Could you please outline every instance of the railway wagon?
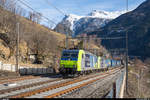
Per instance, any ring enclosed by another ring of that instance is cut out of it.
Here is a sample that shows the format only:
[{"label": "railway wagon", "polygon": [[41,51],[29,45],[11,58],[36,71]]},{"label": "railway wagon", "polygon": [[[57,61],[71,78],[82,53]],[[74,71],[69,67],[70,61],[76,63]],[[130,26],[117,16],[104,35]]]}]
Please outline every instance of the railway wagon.
[{"label": "railway wagon", "polygon": [[116,63],[117,66],[120,66],[121,65],[121,61],[119,59]]},{"label": "railway wagon", "polygon": [[112,59],[111,62],[111,66],[114,67],[116,66],[116,61]]},{"label": "railway wagon", "polygon": [[107,68],[111,67],[111,59],[106,59],[105,62]]}]

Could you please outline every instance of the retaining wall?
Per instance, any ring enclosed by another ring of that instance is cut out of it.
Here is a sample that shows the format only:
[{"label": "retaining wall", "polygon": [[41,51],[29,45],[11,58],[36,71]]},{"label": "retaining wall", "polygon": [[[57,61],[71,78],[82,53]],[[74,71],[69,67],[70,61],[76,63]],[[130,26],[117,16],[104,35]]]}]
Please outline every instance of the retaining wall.
[{"label": "retaining wall", "polygon": [[[19,66],[19,73],[23,75],[37,74],[49,74],[54,73],[54,69],[51,67],[43,68],[45,67],[37,67],[39,68],[33,67],[23,66]],[[15,66],[16,65],[8,64],[3,64],[0,60],[0,70],[14,72],[16,71]]]}]

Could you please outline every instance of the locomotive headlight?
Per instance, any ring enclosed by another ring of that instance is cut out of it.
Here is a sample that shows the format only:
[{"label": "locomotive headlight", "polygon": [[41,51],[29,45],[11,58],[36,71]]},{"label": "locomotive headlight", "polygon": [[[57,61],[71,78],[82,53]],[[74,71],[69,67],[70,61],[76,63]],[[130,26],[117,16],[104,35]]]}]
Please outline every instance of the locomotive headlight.
[{"label": "locomotive headlight", "polygon": [[64,67],[64,64],[62,64],[61,67]]}]

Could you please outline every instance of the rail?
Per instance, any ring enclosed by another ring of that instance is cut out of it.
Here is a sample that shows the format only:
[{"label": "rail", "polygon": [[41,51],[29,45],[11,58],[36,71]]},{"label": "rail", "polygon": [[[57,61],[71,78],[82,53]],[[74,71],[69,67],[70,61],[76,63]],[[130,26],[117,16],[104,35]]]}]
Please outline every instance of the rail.
[{"label": "rail", "polygon": [[39,78],[39,76],[22,76],[24,77],[20,77],[13,79],[9,79],[9,78],[5,80],[1,81],[0,80],[0,84],[5,84],[3,83],[7,84],[5,83],[10,83],[19,81],[28,79],[32,79]]},{"label": "rail", "polygon": [[[48,91],[62,87],[70,85],[75,83],[80,82],[84,80],[85,80],[96,77],[107,74],[111,73],[110,72],[106,72],[104,73],[103,73],[96,75],[85,77],[81,78],[77,78],[69,80],[69,81],[56,84],[53,84],[47,87],[38,89],[31,91],[23,93],[13,96],[9,97],[12,98],[22,98],[27,97],[40,93]],[[112,69],[114,70],[112,72],[116,71],[116,69]]]},{"label": "rail", "polygon": [[113,74],[116,73],[115,71],[114,73],[108,74],[102,77],[89,81],[84,83],[70,88],[59,92],[57,93],[55,93],[51,95],[44,97],[47,98],[53,98],[64,94],[75,90],[90,84],[102,79],[106,78],[104,77],[108,77],[108,76]]}]

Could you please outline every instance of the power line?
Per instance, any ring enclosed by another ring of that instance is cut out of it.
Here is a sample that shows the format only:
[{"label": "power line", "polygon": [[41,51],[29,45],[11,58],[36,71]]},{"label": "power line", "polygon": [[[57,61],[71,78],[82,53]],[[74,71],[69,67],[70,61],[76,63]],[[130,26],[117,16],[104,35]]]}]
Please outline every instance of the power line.
[{"label": "power line", "polygon": [[47,3],[57,10],[58,12],[65,16],[67,15],[61,10],[55,6],[50,3],[50,1],[46,0],[46,4]]},{"label": "power line", "polygon": [[[99,37],[101,38],[96,37],[92,37],[92,39],[101,39],[102,41],[102,39],[106,40],[113,39],[125,39],[127,37]],[[70,39],[89,39],[91,37],[75,37],[73,38],[67,38]]]},{"label": "power line", "polygon": [[108,51],[125,51],[127,49],[123,48],[119,48],[115,49],[108,49]]},{"label": "power line", "polygon": [[[20,0],[16,0],[18,1],[33,11],[33,12],[38,13],[40,13],[36,11],[36,10],[29,6],[29,3],[28,5],[26,1],[26,3]],[[57,25],[55,22],[46,17],[42,15],[40,16],[42,17],[50,22],[51,22],[56,25]]]},{"label": "power line", "polygon": [[[29,4],[25,1],[27,3],[25,3],[20,0],[19,1],[21,2],[25,5],[32,10],[37,13],[40,13],[36,11],[36,10],[29,6]],[[42,15],[43,19],[44,18],[50,22],[51,22],[56,25],[57,25],[55,22],[46,17]]]},{"label": "power line", "polygon": [[[104,39],[106,40],[113,39],[123,39],[127,37],[103,37],[101,38],[91,38],[94,39],[102,39],[100,40]],[[70,38],[68,37],[68,33],[66,33],[67,37],[66,38],[66,49],[68,46],[68,42],[67,44],[68,40],[69,39],[81,39],[90,38],[88,37],[80,37]],[[59,9],[55,6],[51,4],[48,0],[46,0],[47,2],[48,3],[60,13],[65,16],[68,15],[66,14]],[[121,51],[124,51],[126,49],[121,49]],[[78,24],[79,23],[75,23],[74,25]],[[71,16],[70,16],[71,18],[73,17]],[[111,51],[112,51],[112,50],[111,49]]]},{"label": "power line", "polygon": [[[51,4],[49,0],[44,0],[47,1],[48,4],[51,5],[53,8],[55,8],[58,12],[61,13],[62,15],[66,17],[67,15],[69,15],[69,14],[64,13],[64,11],[62,11],[62,9],[61,10],[55,6]],[[67,31],[66,36],[67,37],[66,39],[66,44],[68,40],[67,40],[69,35]],[[69,17],[74,18],[72,16]],[[77,23],[73,24],[76,25]],[[65,32],[66,32],[66,29],[65,29]],[[67,27],[66,28],[67,28]]]},{"label": "power line", "polygon": [[[128,29],[126,32],[126,92],[128,95]],[[126,12],[128,12],[128,0],[126,0]]]},{"label": "power line", "polygon": [[15,70],[16,68],[16,72],[19,76],[19,69],[18,71],[19,65],[19,33],[20,35],[19,29],[20,25],[19,27],[19,23],[17,23],[16,26],[17,38],[16,45],[17,43],[16,48],[16,66]]}]

